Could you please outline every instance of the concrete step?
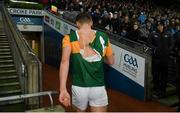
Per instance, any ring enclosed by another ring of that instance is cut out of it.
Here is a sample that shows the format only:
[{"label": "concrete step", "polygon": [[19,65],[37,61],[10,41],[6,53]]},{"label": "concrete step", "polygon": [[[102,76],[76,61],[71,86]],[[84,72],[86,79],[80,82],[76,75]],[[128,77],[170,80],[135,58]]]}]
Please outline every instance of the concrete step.
[{"label": "concrete step", "polygon": [[0,43],[8,43],[8,40],[0,40]]},{"label": "concrete step", "polygon": [[2,60],[0,60],[0,64],[7,63],[13,63],[13,60],[11,59],[5,59],[7,60],[4,59]]},{"label": "concrete step", "polygon": [[0,34],[6,34],[4,33],[5,31],[1,29],[0,29]]},{"label": "concrete step", "polygon": [[[9,95],[9,93],[6,94],[6,92],[13,91],[20,90],[20,85],[11,85],[13,86],[8,86],[0,87],[1,88],[0,91],[5,93],[4,94],[4,95],[1,94],[0,96],[3,97]],[[15,93],[16,93],[16,92],[15,91]]]},{"label": "concrete step", "polygon": [[8,41],[8,39],[6,38],[1,37],[3,38],[1,38],[0,36],[0,42],[3,41]]},{"label": "concrete step", "polygon": [[[10,67],[2,67],[0,68],[0,72],[4,71],[7,72],[11,71],[12,70],[16,70],[15,67],[16,66],[12,66]],[[3,73],[2,72],[2,74],[3,74]]]},{"label": "concrete step", "polygon": [[175,94],[176,94],[176,87],[173,85],[168,83],[167,85],[166,92],[165,96],[171,96]]},{"label": "concrete step", "polygon": [[[19,83],[18,85],[7,86],[1,87],[0,88],[1,88],[0,91],[3,92],[4,92],[4,95],[1,94],[0,96],[3,97],[9,95],[9,90],[10,91],[14,91],[21,90]],[[14,94],[12,92],[10,93]],[[6,94],[7,91],[8,93]],[[15,91],[15,93],[16,93],[16,92]]]},{"label": "concrete step", "polygon": [[0,48],[0,52],[10,52],[11,51],[10,48]]},{"label": "concrete step", "polygon": [[5,35],[7,34],[3,31],[1,32],[0,33],[1,35]]},{"label": "concrete step", "polygon": [[11,55],[11,52],[0,52],[0,55]]},{"label": "concrete step", "polygon": [[8,46],[10,44],[7,42],[1,42],[0,45],[3,45]]},{"label": "concrete step", "polygon": [[0,63],[0,68],[3,68],[14,67],[14,64],[7,64],[1,65]]},{"label": "concrete step", "polygon": [[10,55],[4,55],[2,56],[1,54],[0,59],[8,59],[13,57]]},{"label": "concrete step", "polygon": [[[8,84],[11,83],[9,84],[13,83],[16,85],[18,85],[14,83],[20,82],[18,81],[20,80],[16,77],[17,78],[5,79],[0,79],[0,87],[2,83],[3,84]],[[1,88],[0,90],[1,92]],[[0,75],[0,77],[1,77],[1,76]]]},{"label": "concrete step", "polygon": [[5,80],[10,79],[17,79],[19,77],[16,75],[2,76],[1,74],[0,79],[0,80],[4,80],[5,78]]},{"label": "concrete step", "polygon": [[12,101],[8,101],[1,103],[0,102],[1,107],[3,105],[7,105],[20,103],[25,102],[22,100],[16,100]]},{"label": "concrete step", "polygon": [[[2,36],[7,36],[5,35],[0,34],[0,38]],[[1,28],[0,30],[3,31],[5,30]]]},{"label": "concrete step", "polygon": [[0,88],[1,87],[11,86],[20,85],[19,82],[15,82],[11,83],[4,83],[0,84]]},{"label": "concrete step", "polygon": [[174,95],[170,96],[160,99],[157,100],[158,102],[167,106],[172,106],[177,105],[178,101],[179,103],[178,96],[177,95]]},{"label": "concrete step", "polygon": [[3,48],[1,49],[6,48],[10,48],[10,46],[8,45],[0,45],[0,48]]},{"label": "concrete step", "polygon": [[2,91],[0,93],[0,97],[10,96],[14,95],[18,95],[21,94],[21,90],[19,89],[17,90],[16,90]]},{"label": "concrete step", "polygon": [[0,76],[2,74],[6,75],[7,73],[8,75],[11,74],[17,73],[16,72],[15,68],[14,70],[0,70]]},{"label": "concrete step", "polygon": [[0,38],[7,38],[7,35],[0,35]]},{"label": "concrete step", "polygon": [[9,102],[11,103],[8,102],[4,102],[1,106],[1,111],[4,112],[24,112],[26,108],[25,104],[23,100],[17,100],[13,101]]},{"label": "concrete step", "polygon": [[0,76],[8,76],[17,75],[16,71],[12,70],[14,71],[8,71],[7,73],[7,69],[5,73],[0,73]]}]

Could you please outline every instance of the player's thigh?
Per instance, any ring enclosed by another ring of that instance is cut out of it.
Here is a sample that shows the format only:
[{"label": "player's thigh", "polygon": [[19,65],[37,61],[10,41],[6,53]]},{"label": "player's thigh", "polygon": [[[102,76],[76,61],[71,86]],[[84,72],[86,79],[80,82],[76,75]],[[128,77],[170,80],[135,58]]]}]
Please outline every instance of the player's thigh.
[{"label": "player's thigh", "polygon": [[98,112],[102,111],[102,112],[107,110],[108,100],[107,94],[106,90],[104,86],[100,87],[94,87],[90,89],[89,100],[89,104],[91,108],[92,111],[100,111]]},{"label": "player's thigh", "polygon": [[73,106],[76,110],[77,111],[82,111],[86,110],[86,109],[88,105],[88,88],[85,88],[76,86],[72,86],[72,102]]}]

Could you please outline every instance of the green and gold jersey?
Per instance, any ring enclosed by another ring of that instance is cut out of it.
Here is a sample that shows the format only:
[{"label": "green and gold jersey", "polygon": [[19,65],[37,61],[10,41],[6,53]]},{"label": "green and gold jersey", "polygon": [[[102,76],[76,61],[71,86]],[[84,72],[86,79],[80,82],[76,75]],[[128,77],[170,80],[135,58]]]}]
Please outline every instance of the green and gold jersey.
[{"label": "green and gold jersey", "polygon": [[83,58],[81,54],[80,53],[79,38],[77,32],[71,32],[70,35],[65,35],[65,36],[62,43],[63,47],[69,46],[71,49],[71,56],[70,67],[72,78],[72,84],[76,86],[84,87],[88,87],[103,86],[104,84],[104,79],[103,64],[103,60],[105,56],[109,56],[112,55],[112,50],[108,37],[105,33],[98,31],[96,33],[96,38],[89,44],[91,48],[97,52],[101,57],[101,59],[97,61],[93,62],[89,62]]}]

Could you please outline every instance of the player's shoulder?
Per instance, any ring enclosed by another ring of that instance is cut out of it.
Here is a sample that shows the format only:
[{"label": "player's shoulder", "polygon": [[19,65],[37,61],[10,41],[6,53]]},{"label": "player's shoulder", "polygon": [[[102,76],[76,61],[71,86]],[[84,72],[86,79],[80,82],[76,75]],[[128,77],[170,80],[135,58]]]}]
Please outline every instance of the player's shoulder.
[{"label": "player's shoulder", "polygon": [[95,31],[98,33],[101,35],[107,36],[106,35],[108,34],[106,32],[100,31]]},{"label": "player's shoulder", "polygon": [[97,31],[97,34],[103,38],[104,39],[108,40],[108,36],[107,33],[101,31]]},{"label": "player's shoulder", "polygon": [[71,42],[76,41],[77,41],[77,36],[76,31],[72,31],[68,34]]}]

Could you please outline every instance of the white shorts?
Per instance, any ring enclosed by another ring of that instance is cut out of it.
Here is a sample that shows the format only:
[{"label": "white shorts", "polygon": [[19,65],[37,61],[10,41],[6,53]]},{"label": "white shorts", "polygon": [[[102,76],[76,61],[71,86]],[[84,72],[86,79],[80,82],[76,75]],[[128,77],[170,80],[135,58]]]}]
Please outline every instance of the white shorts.
[{"label": "white shorts", "polygon": [[108,99],[106,90],[104,86],[96,87],[84,87],[72,86],[72,104],[79,109],[83,111],[87,108],[88,104],[89,105],[93,107],[100,107],[107,106],[108,104]]}]

